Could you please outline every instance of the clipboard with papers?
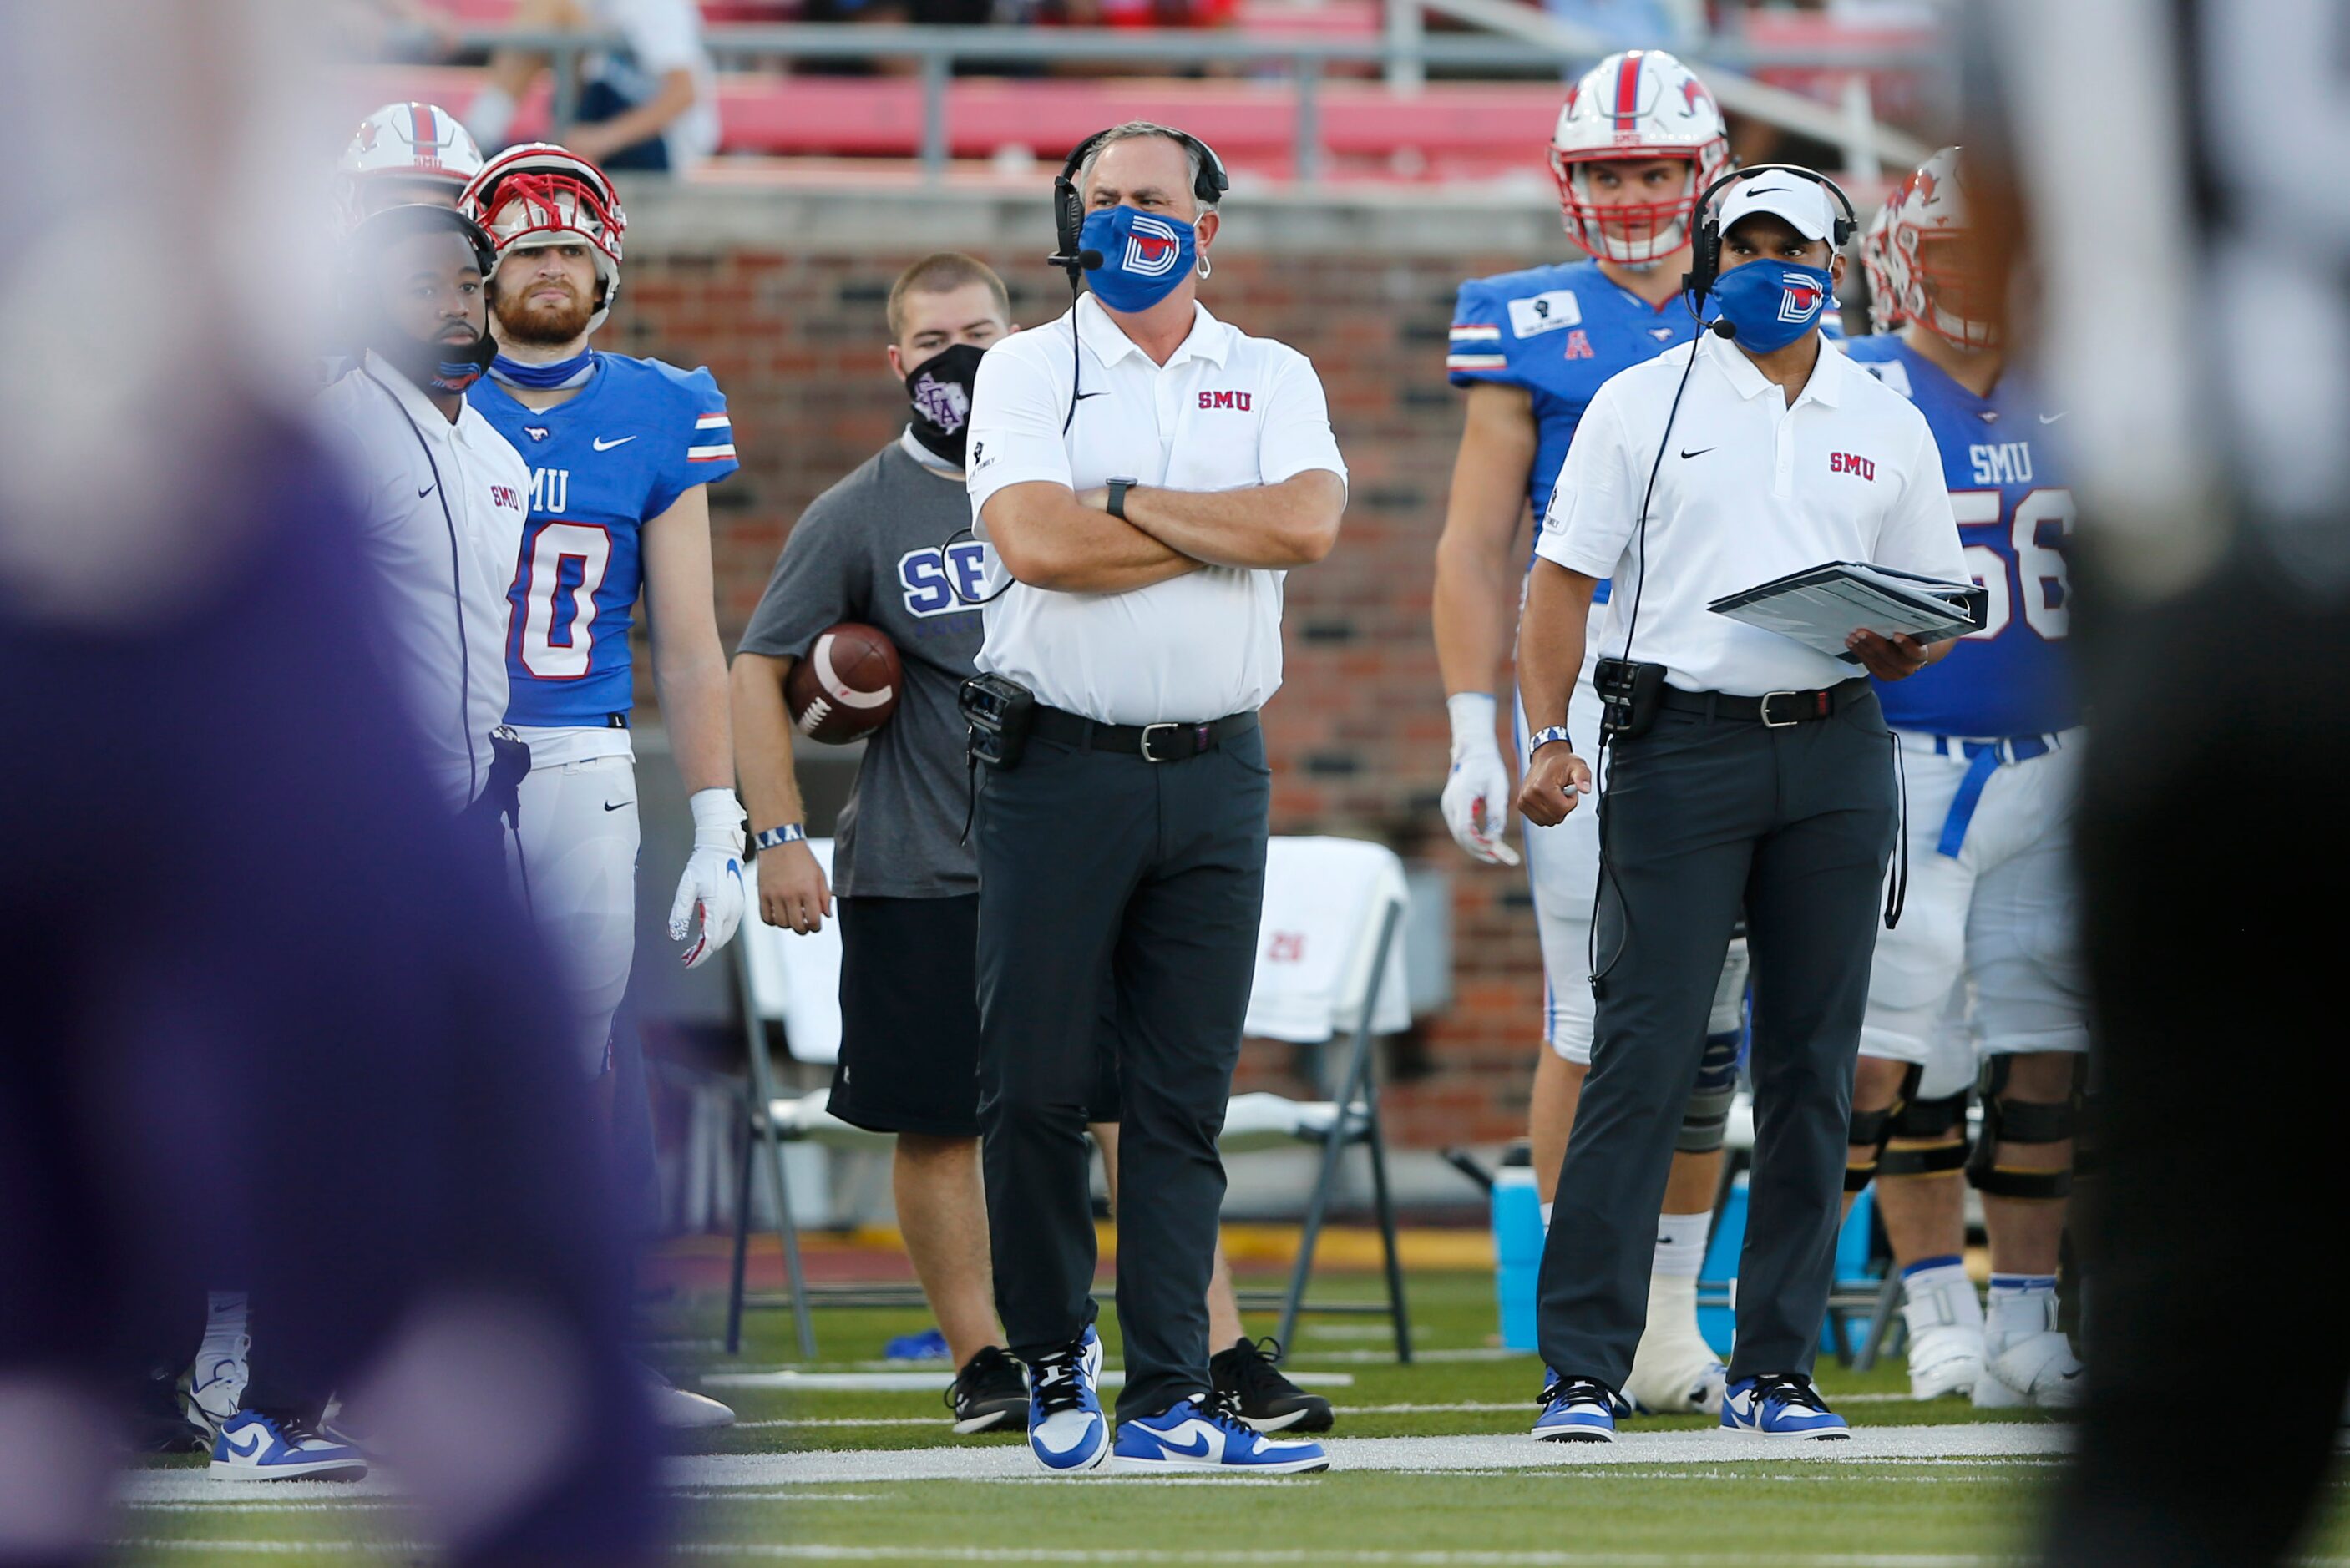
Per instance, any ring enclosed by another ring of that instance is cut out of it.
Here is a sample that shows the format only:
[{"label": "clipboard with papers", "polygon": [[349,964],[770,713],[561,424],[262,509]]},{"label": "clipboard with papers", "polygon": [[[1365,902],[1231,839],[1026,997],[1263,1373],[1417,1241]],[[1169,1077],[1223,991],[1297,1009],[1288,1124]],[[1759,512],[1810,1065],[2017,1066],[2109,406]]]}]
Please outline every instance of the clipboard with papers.
[{"label": "clipboard with papers", "polygon": [[1851,632],[1864,628],[1887,636],[1901,633],[1929,643],[1981,628],[1988,623],[1988,591],[1979,584],[1955,582],[1864,563],[1828,562],[1711,601],[1707,609],[1788,638],[1850,664],[1860,662],[1845,646]]}]

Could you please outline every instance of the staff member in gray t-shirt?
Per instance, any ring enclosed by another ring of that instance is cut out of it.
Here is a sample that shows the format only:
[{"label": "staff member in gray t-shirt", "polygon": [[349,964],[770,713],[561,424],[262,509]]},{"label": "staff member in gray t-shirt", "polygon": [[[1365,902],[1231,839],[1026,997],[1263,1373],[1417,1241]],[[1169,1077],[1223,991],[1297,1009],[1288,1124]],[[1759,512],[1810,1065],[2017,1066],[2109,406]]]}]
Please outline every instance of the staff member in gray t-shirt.
[{"label": "staff member in gray t-shirt", "polygon": [[[823,629],[847,618],[879,625],[902,651],[907,686],[896,716],[872,737],[838,832],[834,866],[842,929],[844,1041],[829,1106],[855,1125],[897,1133],[894,1192],[905,1243],[960,1373],[950,1396],[958,1432],[1024,1423],[1026,1389],[995,1328],[986,1213],[978,1165],[977,855],[961,836],[970,786],[955,691],[973,673],[982,637],[978,544],[949,538],[968,526],[962,417],[981,349],[1010,331],[1005,288],[993,271],[969,256],[941,252],[907,269],[889,294],[890,368],[908,381],[914,416],[906,432],[817,500],[798,522],[742,644],[733,676],[739,764],[752,820],[775,845],[756,860],[762,914],[769,924],[806,933],[832,908],[823,873],[805,844],[782,687],[792,663]],[[1208,1301],[1216,1386],[1238,1399],[1243,1418],[1265,1429],[1321,1430],[1332,1424],[1328,1400],[1295,1387],[1243,1333],[1230,1273],[1220,1254]],[[1116,1194],[1118,1098],[1115,1037],[1106,1028],[1087,1113]]]}]

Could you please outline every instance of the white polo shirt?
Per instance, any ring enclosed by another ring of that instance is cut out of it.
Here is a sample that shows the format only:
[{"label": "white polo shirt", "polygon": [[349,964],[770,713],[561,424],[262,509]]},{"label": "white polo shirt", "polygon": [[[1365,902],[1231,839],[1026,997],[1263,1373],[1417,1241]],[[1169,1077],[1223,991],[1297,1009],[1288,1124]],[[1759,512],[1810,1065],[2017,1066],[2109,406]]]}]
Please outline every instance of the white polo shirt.
[{"label": "white polo shirt", "polygon": [[[1734,344],[1707,333],[1696,338],[1697,358],[1659,465],[1657,453],[1689,353],[1679,348],[1618,373],[1599,388],[1576,431],[1536,543],[1537,555],[1582,574],[1615,580],[1598,647],[1607,657],[1625,654],[1626,622],[1638,596],[1636,660],[1666,664],[1672,686],[1744,696],[1830,686],[1863,671],[1789,639],[1706,610],[1711,600],[1830,560],[1866,562],[1960,581],[1969,577],[1938,449],[1924,417],[1911,402],[1853,365],[1833,341],[1823,339],[1815,369],[1793,405]],[[1635,523],[1653,464],[1658,470],[1647,530],[1645,590]]]},{"label": "white polo shirt", "polygon": [[371,355],[320,394],[319,410],[341,441],[361,499],[359,540],[381,583],[388,643],[379,653],[408,700],[429,774],[452,811],[463,810],[487,781],[493,731],[503,722],[508,698],[505,650],[509,624],[508,591],[517,569],[530,486],[528,465],[489,421],[467,401],[453,425],[420,390],[376,355]]},{"label": "white polo shirt", "polygon": [[[1056,322],[1003,338],[981,359],[971,414],[969,493],[978,537],[988,537],[980,509],[1006,485],[1045,480],[1081,493],[1121,477],[1147,485],[1202,493],[1277,483],[1312,469],[1347,475],[1330,429],[1324,389],[1308,358],[1283,344],[1243,334],[1197,306],[1192,330],[1163,367],[1153,362],[1088,294]],[[1110,594],[1060,592],[1015,583],[986,606],[979,668],[1022,683],[1047,704],[1111,724],[1203,721],[1261,706],[1281,685],[1283,572],[1211,566],[1138,590]],[[991,551],[987,580],[990,592],[1011,580]],[[1081,383],[1073,389],[1073,321],[1082,358]],[[1085,394],[1069,419],[1073,390]]]}]

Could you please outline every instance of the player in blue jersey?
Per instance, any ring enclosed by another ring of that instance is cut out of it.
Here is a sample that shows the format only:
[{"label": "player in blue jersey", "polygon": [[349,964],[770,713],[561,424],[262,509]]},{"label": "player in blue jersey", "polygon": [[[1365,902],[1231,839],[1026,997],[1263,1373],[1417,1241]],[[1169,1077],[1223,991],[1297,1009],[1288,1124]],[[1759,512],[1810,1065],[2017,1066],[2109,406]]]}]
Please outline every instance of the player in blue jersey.
[{"label": "player in blue jersey", "polygon": [[[1516,862],[1502,836],[1513,786],[1496,739],[1498,680],[1509,657],[1529,549],[1526,517],[1542,515],[1585,406],[1608,378],[1690,337],[1696,323],[1680,295],[1697,195],[1730,166],[1722,119],[1708,89],[1670,54],[1636,49],[1608,57],[1570,88],[1549,149],[1567,234],[1588,258],[1471,280],[1461,286],[1446,365],[1452,383],[1468,390],[1467,414],[1436,561],[1433,622],[1452,724],[1451,771],[1441,799],[1448,827],[1468,853],[1489,863]],[[1625,1391],[1645,1408],[1718,1410],[1724,1370],[1695,1327],[1695,1289],[1711,1228],[1741,1025],[1746,956],[1736,941],[1724,969],[1710,1042],[1664,1203],[1645,1334]],[[1594,813],[1576,813],[1555,827],[1525,827],[1525,855],[1547,976],[1544,1037],[1529,1111],[1534,1165],[1545,1218],[1590,1056],[1594,1014],[1587,951],[1598,863]],[[1586,676],[1576,691],[1569,722],[1578,737],[1596,736],[1599,712]]]},{"label": "player in blue jersey", "polygon": [[[669,928],[689,968],[705,961],[733,937],[743,909],[743,812],[734,796],[726,663],[715,627],[707,487],[738,468],[724,400],[708,371],[593,350],[589,341],[617,298],[625,215],[604,173],[561,147],[531,143],[494,157],[466,187],[460,205],[492,234],[499,257],[490,281],[491,317],[501,352],[469,397],[531,467],[528,517],[511,590],[508,722],[530,747],[532,767],[522,786],[519,836],[525,897],[571,984],[570,1009],[579,1071],[611,1089],[611,1020],[627,987],[631,964],[639,829],[629,725],[633,682],[629,630],[641,593],[650,622],[651,672],[694,820],[694,844],[671,906]],[[670,1424],[708,1425],[732,1418],[722,1405],[671,1389],[655,1388],[658,1410]]]},{"label": "player in blue jersey", "polygon": [[[2002,346],[2003,276],[1972,244],[1958,150],[1943,149],[1895,194],[1880,262],[1902,330],[1854,343],[1851,357],[1916,402],[1934,431],[1972,574],[1990,590],[1989,622],[1930,670],[1878,693],[1902,749],[1910,816],[1908,902],[1899,926],[1879,935],[1856,1090],[1848,1189],[1878,1177],[1878,1204],[1904,1279],[1913,1394],[1970,1393],[1977,1406],[2077,1403],[2080,1366],[2057,1323],[2055,1282],[2087,1043],[2085,979],[2077,958],[2069,827],[2083,734],[2064,656],[2070,610],[2064,545],[2074,517],[2053,411],[2006,363]],[[1989,1321],[1962,1267],[1961,1168],[1982,1197],[1992,1272]],[[1979,1059],[1984,1122],[1970,1159],[1965,1146],[1967,1092]]]}]

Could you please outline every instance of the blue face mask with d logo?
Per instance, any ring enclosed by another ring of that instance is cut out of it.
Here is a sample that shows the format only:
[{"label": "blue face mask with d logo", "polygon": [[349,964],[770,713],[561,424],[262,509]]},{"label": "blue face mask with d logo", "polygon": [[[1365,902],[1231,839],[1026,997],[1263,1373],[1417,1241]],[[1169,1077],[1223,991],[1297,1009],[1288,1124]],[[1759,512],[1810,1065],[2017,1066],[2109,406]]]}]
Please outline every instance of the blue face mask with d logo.
[{"label": "blue face mask with d logo", "polygon": [[1125,314],[1142,311],[1163,300],[1178,287],[1192,269],[1196,254],[1194,224],[1178,218],[1119,206],[1096,210],[1087,215],[1081,229],[1081,248],[1099,252],[1102,265],[1088,272],[1088,283],[1104,306]]},{"label": "blue face mask with d logo", "polygon": [[1765,259],[1748,263],[1722,274],[1710,291],[1720,305],[1721,316],[1735,327],[1735,342],[1753,353],[1769,353],[1791,345],[1818,323],[1830,295],[1833,278],[1825,269]]}]

